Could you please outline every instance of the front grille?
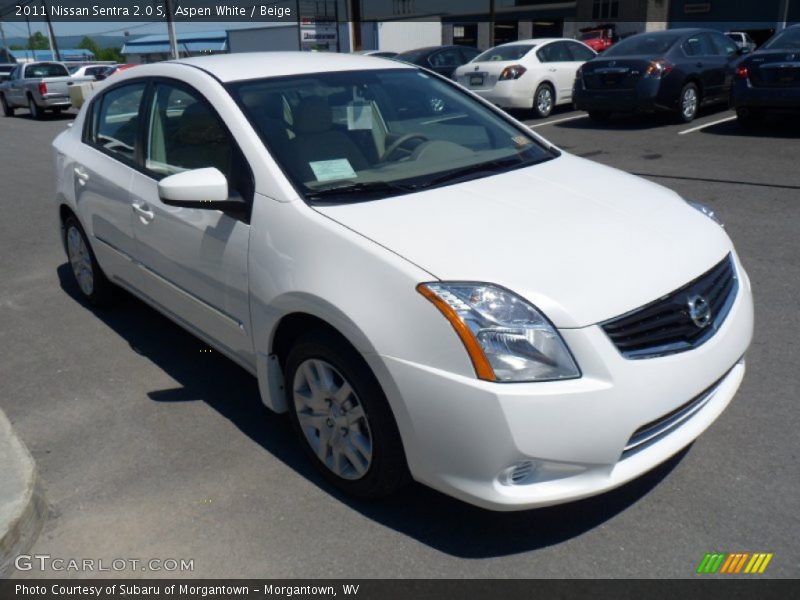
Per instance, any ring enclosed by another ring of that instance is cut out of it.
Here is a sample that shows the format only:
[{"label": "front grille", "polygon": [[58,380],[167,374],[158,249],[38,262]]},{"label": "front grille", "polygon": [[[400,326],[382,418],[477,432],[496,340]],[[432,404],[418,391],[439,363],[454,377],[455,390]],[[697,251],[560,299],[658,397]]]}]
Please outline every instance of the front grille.
[{"label": "front grille", "polygon": [[[647,358],[677,353],[697,347],[712,337],[725,319],[736,296],[739,285],[730,253],[726,258],[707,272],[683,287],[645,306],[600,324],[603,329],[624,357],[631,359]],[[704,315],[703,302],[710,312]],[[690,314],[693,306],[695,314]]]},{"label": "front grille", "polygon": [[676,429],[688,420],[704,407],[713,396],[721,384],[731,371],[729,370],[725,375],[705,390],[688,402],[656,420],[646,424],[636,430],[624,448],[621,459],[625,459],[657,442]]}]

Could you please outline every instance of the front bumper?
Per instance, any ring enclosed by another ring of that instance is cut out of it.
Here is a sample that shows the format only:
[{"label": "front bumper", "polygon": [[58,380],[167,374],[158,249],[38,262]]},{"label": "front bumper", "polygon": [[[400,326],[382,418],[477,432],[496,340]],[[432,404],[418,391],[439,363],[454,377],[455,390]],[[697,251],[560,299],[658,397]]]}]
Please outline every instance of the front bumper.
[{"label": "front bumper", "polygon": [[[493,383],[457,375],[387,356],[373,356],[370,362],[383,385],[397,418],[411,471],[416,480],[460,499],[493,510],[518,510],[566,502],[601,493],[621,485],[654,468],[692,442],[721,414],[739,387],[745,371],[743,356],[752,338],[753,308],[749,280],[737,260],[736,265],[740,280],[738,296],[716,335],[694,350],[652,359],[628,360],[620,354],[599,326],[560,331],[583,371],[581,379],[557,382],[525,383]],[[708,389],[708,399],[687,418],[659,438],[623,456],[624,449],[638,429],[676,410]],[[509,468],[530,462],[535,470],[516,484],[508,480]]]}]

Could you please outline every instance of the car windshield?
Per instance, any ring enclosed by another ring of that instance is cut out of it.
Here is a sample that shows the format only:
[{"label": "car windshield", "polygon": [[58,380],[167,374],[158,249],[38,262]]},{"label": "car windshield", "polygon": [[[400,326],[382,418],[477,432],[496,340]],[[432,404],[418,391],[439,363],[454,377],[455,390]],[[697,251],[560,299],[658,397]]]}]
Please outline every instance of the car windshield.
[{"label": "car windshield", "polygon": [[800,50],[800,27],[795,27],[784,30],[776,35],[763,46],[763,49],[775,49],[796,50]]},{"label": "car windshield", "polygon": [[310,200],[345,202],[394,196],[527,166],[555,157],[558,152],[541,143],[525,129],[517,127],[465,93],[457,86],[416,69],[382,69],[374,70],[322,73],[236,82],[228,85],[229,90],[298,191]]},{"label": "car windshield", "polygon": [[531,51],[535,46],[535,44],[513,44],[515,45],[499,46],[486,51],[474,58],[471,62],[507,61],[519,60]]},{"label": "car windshield", "polygon": [[68,72],[65,66],[57,63],[45,63],[29,66],[25,69],[25,77],[30,78],[40,78],[68,76]]},{"label": "car windshield", "polygon": [[680,37],[676,35],[660,34],[640,34],[623,40],[614,45],[604,53],[603,57],[614,56],[659,55],[668,51]]}]

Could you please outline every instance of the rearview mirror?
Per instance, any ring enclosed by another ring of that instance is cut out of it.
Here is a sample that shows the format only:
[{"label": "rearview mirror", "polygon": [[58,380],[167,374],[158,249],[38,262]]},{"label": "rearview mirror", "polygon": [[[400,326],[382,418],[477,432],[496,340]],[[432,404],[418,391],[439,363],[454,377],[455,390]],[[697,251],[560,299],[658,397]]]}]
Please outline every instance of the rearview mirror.
[{"label": "rearview mirror", "polygon": [[242,204],[242,200],[229,198],[227,178],[216,168],[212,167],[185,171],[164,178],[158,184],[159,196],[166,205],[195,208],[217,209],[236,204]]}]

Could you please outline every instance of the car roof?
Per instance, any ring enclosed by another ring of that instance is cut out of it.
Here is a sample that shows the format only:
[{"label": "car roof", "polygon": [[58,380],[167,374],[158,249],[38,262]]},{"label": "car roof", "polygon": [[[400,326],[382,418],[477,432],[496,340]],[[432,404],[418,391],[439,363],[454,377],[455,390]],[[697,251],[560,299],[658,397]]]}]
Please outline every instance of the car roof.
[{"label": "car roof", "polygon": [[520,45],[525,45],[532,44],[541,45],[552,42],[557,41],[577,41],[570,38],[562,38],[551,37],[547,38],[534,38],[512,41],[495,47],[507,46]]},{"label": "car roof", "polygon": [[295,52],[262,52],[223,54],[182,59],[166,63],[191,65],[206,71],[222,82],[306,74],[334,71],[369,70],[388,68],[404,68],[411,69],[415,67],[389,59],[352,54],[321,52]]}]

